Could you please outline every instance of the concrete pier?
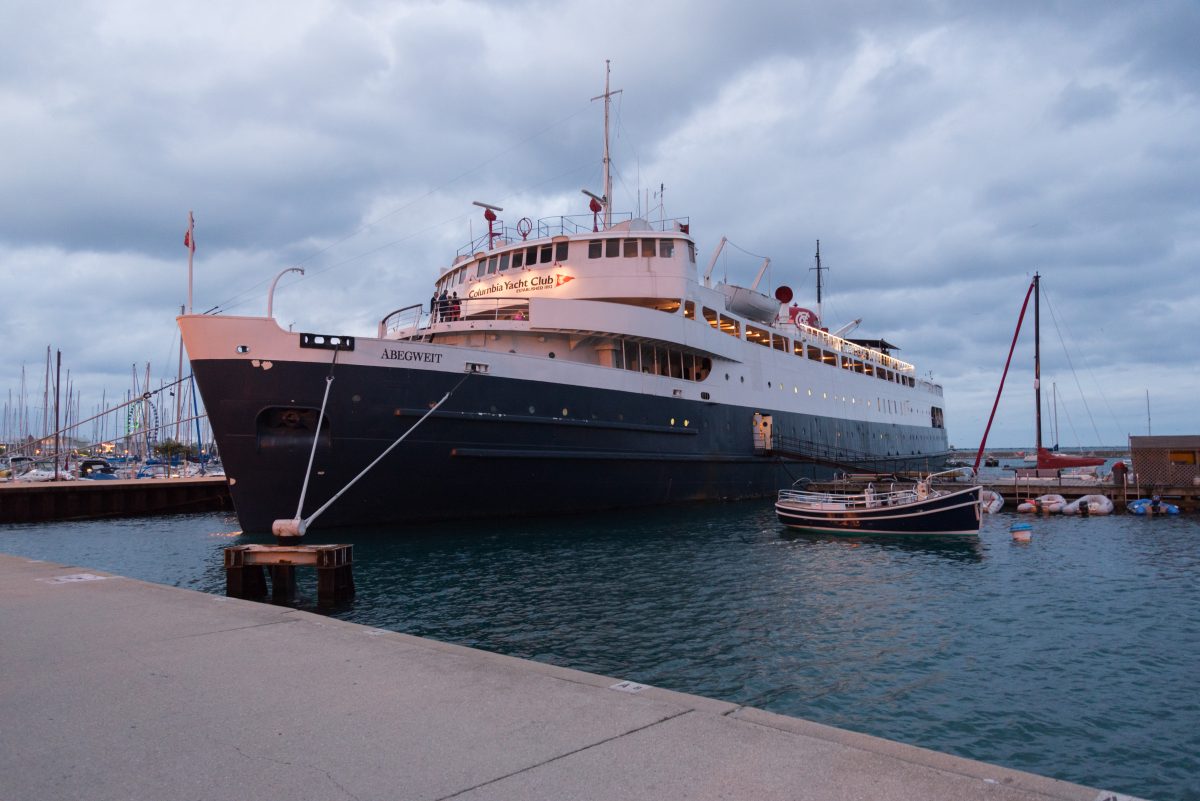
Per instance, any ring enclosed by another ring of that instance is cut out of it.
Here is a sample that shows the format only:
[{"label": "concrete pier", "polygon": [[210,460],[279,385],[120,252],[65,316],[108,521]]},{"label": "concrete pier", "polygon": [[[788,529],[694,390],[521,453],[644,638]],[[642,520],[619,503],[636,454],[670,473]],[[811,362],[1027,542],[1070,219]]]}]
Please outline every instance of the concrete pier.
[{"label": "concrete pier", "polygon": [[0,797],[8,801],[154,799],[359,799],[756,799],[889,799],[1023,801],[1117,799],[1113,794],[731,704],[375,629],[290,609],[155,585],[94,571],[0,555]]}]

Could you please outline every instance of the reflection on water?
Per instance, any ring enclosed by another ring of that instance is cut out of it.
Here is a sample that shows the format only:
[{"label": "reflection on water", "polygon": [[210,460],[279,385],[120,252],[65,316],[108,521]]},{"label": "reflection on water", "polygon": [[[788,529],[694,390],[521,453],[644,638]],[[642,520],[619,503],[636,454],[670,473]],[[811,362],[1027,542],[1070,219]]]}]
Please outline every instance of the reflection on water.
[{"label": "reflection on water", "polygon": [[957,536],[930,536],[926,537],[886,536],[858,537],[840,536],[823,533],[809,533],[785,528],[779,537],[802,545],[806,543],[827,545],[832,543],[839,547],[854,549],[862,548],[928,554],[942,557],[947,559],[974,562],[983,558],[983,548],[977,537]]},{"label": "reflection on water", "polygon": [[[927,540],[806,535],[779,527],[769,503],[742,503],[558,519],[312,532],[310,542],[353,542],[358,598],[333,614],[344,619],[751,705],[1104,788],[1160,799],[1200,798],[1200,672],[1200,528],[1192,518],[1051,518],[1034,520],[1033,542],[1016,546],[1007,531],[1016,516],[987,517],[980,537]],[[221,514],[0,528],[0,550],[209,591],[223,593],[222,547],[270,539],[235,536],[236,521]],[[316,581],[306,577],[299,604],[312,607]]]}]

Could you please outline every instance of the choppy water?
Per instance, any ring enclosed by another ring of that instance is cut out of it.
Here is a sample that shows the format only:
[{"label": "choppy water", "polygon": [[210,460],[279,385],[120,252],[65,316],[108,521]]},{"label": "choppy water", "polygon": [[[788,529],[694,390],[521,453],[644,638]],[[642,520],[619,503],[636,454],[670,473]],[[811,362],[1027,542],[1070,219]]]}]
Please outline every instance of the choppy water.
[{"label": "choppy water", "polygon": [[[1155,799],[1200,799],[1200,524],[1189,518],[1142,519],[1130,517],[1037,519],[1031,544],[1013,544],[1007,529],[1014,515],[987,520],[978,542],[859,541],[783,533],[768,503],[757,502],[583,518],[426,527],[409,531],[359,530],[314,534],[311,540],[355,543],[357,599],[334,614],[345,619],[749,705],[1055,777]],[[257,540],[236,534],[232,516],[201,515],[0,528],[0,550],[210,592],[224,592],[221,547]]]}]

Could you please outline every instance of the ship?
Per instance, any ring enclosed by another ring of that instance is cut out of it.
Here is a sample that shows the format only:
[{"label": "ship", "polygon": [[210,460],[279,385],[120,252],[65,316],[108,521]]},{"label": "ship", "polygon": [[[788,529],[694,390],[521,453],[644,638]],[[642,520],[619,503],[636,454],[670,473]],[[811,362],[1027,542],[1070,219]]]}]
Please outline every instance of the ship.
[{"label": "ship", "polygon": [[747,287],[712,282],[715,253],[702,274],[689,218],[612,212],[607,115],[612,94],[605,76],[604,194],[592,194],[586,213],[505,223],[498,207],[481,203],[489,229],[463,247],[436,276],[433,297],[384,314],[370,335],[286,330],[268,316],[184,313],[177,319],[244,531],[270,531],[274,521],[294,517],[311,527],[382,526],[439,520],[568,514],[691,502],[767,497],[803,478],[818,480],[839,472],[940,470],[948,456],[942,386],[921,378],[886,340],[850,339],[829,331],[816,312],[799,309],[786,285],[769,294]]}]

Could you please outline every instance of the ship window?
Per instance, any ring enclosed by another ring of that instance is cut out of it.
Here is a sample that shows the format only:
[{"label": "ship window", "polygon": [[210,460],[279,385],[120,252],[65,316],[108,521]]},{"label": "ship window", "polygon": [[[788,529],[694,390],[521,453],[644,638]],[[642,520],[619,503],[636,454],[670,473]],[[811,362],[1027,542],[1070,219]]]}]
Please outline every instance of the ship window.
[{"label": "ship window", "polygon": [[720,330],[730,335],[740,339],[741,335],[741,326],[740,322],[721,314],[720,319]]},{"label": "ship window", "polygon": [[545,264],[546,263],[550,263],[552,259],[552,254],[553,250],[551,244],[541,245],[539,263]]},{"label": "ship window", "polygon": [[673,257],[674,247],[674,240],[665,239],[659,241],[659,256],[663,258],[669,258]]},{"label": "ship window", "polygon": [[493,256],[488,259],[487,273],[492,274],[496,272],[497,260],[497,256]]},{"label": "ship window", "polygon": [[510,253],[505,253],[500,255],[499,260],[499,271],[506,271],[509,267]]},{"label": "ship window", "polygon": [[835,354],[825,351],[821,351],[821,360],[823,363],[836,366],[837,358]]},{"label": "ship window", "polygon": [[696,260],[696,254],[694,242],[688,241],[688,247],[689,261],[694,264]]},{"label": "ship window", "polygon": [[747,324],[746,329],[746,341],[770,347],[770,334],[764,330]]},{"label": "ship window", "polygon": [[537,246],[530,246],[526,248],[525,263],[527,267],[533,267],[537,262],[537,254],[538,250]]},{"label": "ship window", "polygon": [[684,374],[684,367],[683,363],[684,353],[672,351],[668,353],[668,372],[672,378],[683,378]]},{"label": "ship window", "polygon": [[643,239],[641,242],[641,255],[644,257],[656,257],[656,240],[652,239]]},{"label": "ship window", "polygon": [[688,300],[684,302],[684,315],[686,319],[695,319],[695,310],[694,301]]},{"label": "ship window", "polygon": [[636,257],[638,250],[638,241],[635,239],[627,239],[623,241],[623,249],[622,256],[629,258]]},{"label": "ship window", "polygon": [[719,328],[718,317],[717,313],[713,310],[707,307],[703,307],[702,312],[703,316],[708,323],[715,329]]},{"label": "ship window", "polygon": [[799,340],[793,340],[793,354],[801,358],[805,358],[805,351],[803,342]]},{"label": "ship window", "polygon": [[772,335],[772,347],[777,350],[784,352],[787,352],[789,343],[786,337],[776,335]]},{"label": "ship window", "polygon": [[560,262],[566,261],[568,257],[568,249],[569,243],[565,241],[561,242],[555,243],[555,251],[554,260]]},{"label": "ship window", "polygon": [[593,259],[600,258],[603,253],[603,245],[602,240],[590,240],[588,246],[588,258]]},{"label": "ship window", "polygon": [[605,255],[608,259],[620,256],[620,249],[621,239],[611,238],[605,241]]},{"label": "ship window", "polygon": [[818,348],[814,347],[809,347],[807,350],[807,355],[810,360],[821,361],[821,352]]},{"label": "ship window", "polygon": [[944,426],[943,410],[938,407],[931,407],[931,423],[933,428],[943,428]]},{"label": "ship window", "polygon": [[477,277],[481,277],[485,274],[486,270],[487,263],[486,259],[482,259],[478,262],[477,271]]},{"label": "ship window", "polygon": [[458,269],[457,283],[461,285],[465,279],[466,273],[466,269]]},{"label": "ship window", "polygon": [[515,250],[512,255],[512,266],[514,269],[521,268],[524,264],[524,258],[525,254],[524,250]]}]

